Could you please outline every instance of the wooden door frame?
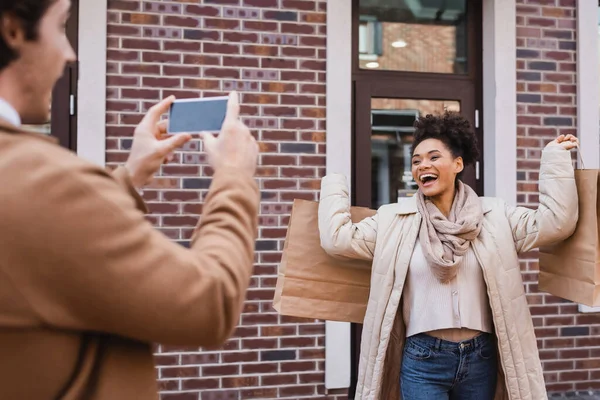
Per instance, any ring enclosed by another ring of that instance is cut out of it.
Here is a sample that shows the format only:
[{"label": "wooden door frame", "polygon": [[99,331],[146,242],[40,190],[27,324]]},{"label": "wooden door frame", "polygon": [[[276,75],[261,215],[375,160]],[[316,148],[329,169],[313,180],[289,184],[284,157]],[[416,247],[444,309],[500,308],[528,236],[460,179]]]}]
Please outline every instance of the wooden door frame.
[{"label": "wooden door frame", "polygon": [[[371,207],[371,126],[370,121],[371,97],[446,100],[461,100],[461,112],[471,123],[478,138],[481,157],[479,161],[479,171],[484,170],[483,149],[483,56],[482,52],[483,40],[483,18],[481,2],[468,2],[467,20],[468,38],[467,50],[468,58],[468,71],[465,75],[400,71],[363,70],[359,68],[358,46],[359,0],[352,0],[352,102],[353,114],[352,151],[352,204]],[[355,395],[360,354],[360,339],[362,332],[362,325],[353,323],[351,329],[351,365],[349,399],[353,399]],[[476,192],[482,196],[484,188],[483,174],[480,172],[476,185]],[[474,109],[479,110],[479,127],[475,127]],[[474,170],[464,172],[474,174]],[[467,115],[462,110],[469,111]]]},{"label": "wooden door frame", "polygon": [[[57,82],[53,90],[52,98],[51,121],[51,135],[57,138],[62,146],[76,152],[77,150],[77,118],[76,107],[78,76],[78,63],[74,62],[66,66],[63,76]],[[67,36],[76,54],[78,53],[79,5],[79,0],[72,0],[71,13],[67,25]]]}]

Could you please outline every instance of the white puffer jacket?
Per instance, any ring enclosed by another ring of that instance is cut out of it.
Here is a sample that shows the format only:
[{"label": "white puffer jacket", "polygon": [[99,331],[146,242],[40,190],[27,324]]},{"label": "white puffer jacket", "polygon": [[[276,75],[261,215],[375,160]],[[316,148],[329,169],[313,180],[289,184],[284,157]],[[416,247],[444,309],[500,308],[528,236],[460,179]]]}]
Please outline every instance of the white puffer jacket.
[{"label": "white puffer jacket", "polygon": [[[542,154],[539,186],[540,204],[537,210],[508,206],[503,200],[495,198],[481,198],[485,217],[481,234],[472,244],[483,271],[490,302],[498,344],[501,368],[496,400],[536,400],[547,399],[544,380],[535,335],[521,276],[518,253],[563,240],[571,235],[575,228],[578,217],[578,201],[570,152],[557,145],[549,145]],[[344,175],[328,175],[323,179],[319,209],[319,226],[322,247],[331,255],[336,256],[372,260],[371,287],[363,329],[357,391],[355,400],[394,400],[400,398],[399,378],[404,338],[403,319],[398,309],[413,249],[418,236],[421,219],[414,197],[381,207],[375,216],[354,224],[350,220],[348,188]]]}]

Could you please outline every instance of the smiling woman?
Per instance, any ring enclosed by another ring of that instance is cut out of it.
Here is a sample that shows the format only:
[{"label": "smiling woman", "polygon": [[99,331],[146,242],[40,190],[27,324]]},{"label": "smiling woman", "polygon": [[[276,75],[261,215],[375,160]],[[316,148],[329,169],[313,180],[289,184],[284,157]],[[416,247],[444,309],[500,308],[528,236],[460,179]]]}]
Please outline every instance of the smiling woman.
[{"label": "smiling woman", "polygon": [[415,130],[412,148],[412,175],[423,195],[430,200],[447,216],[450,210],[456,189],[459,185],[459,180],[465,167],[471,165],[478,160],[479,154],[476,136],[467,120],[459,114],[447,111],[441,116],[428,115],[420,118],[415,122]]},{"label": "smiling woman", "polygon": [[[578,205],[570,151],[579,144],[573,135],[562,135],[547,145],[541,159],[540,207],[536,210],[510,206],[498,198],[480,198],[474,190],[460,179],[465,167],[475,162],[478,156],[477,140],[469,122],[459,114],[446,111],[442,114],[421,116],[415,120],[412,147],[412,175],[418,187],[416,195],[379,207],[375,215],[354,223],[350,215],[350,200],[346,177],[332,173],[323,178],[319,206],[319,226],[321,246],[331,256],[372,261],[371,288],[363,326],[355,400],[424,400],[428,399],[499,400],[507,392],[516,393],[517,398],[545,398],[544,378],[536,344],[536,339],[519,269],[518,254],[563,240],[573,232],[578,214]],[[504,326],[503,330],[495,332],[494,326]]]}]

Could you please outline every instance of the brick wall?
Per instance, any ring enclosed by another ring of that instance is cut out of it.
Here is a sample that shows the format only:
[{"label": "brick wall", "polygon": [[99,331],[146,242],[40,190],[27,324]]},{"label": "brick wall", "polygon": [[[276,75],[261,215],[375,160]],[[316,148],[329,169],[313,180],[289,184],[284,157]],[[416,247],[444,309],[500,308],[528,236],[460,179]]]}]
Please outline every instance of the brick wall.
[{"label": "brick wall", "polygon": [[[576,39],[575,0],[518,0],[517,17],[517,48],[518,150],[518,204],[534,207],[538,204],[537,183],[541,150],[546,143],[560,134],[576,134],[576,70],[575,59]],[[600,314],[579,314],[576,305],[553,296],[537,293],[538,266],[537,253],[532,253],[522,258],[522,269],[532,313],[549,391],[566,392],[577,390],[600,389]]]},{"label": "brick wall", "polygon": [[[335,394],[324,397],[324,323],[277,316],[271,306],[278,264],[293,198],[316,199],[325,164],[325,0],[245,0],[165,1],[109,0],[108,30],[107,163],[112,164],[124,161],[131,144],[131,132],[148,106],[171,94],[183,97],[222,95],[234,88],[241,92],[243,118],[259,140],[261,151],[259,175],[262,199],[255,271],[244,312],[234,338],[221,349],[194,349],[157,346],[160,383],[165,400],[281,398],[335,398]],[[176,158],[174,163],[163,167],[162,174],[144,194],[152,212],[150,219],[167,236],[186,245],[210,182],[210,169],[206,166],[199,140],[194,140]]]},{"label": "brick wall", "polygon": [[[259,177],[263,198],[255,273],[244,313],[235,336],[223,349],[196,349],[156,346],[163,400],[278,398],[344,398],[343,392],[324,395],[324,323],[277,316],[271,306],[278,262],[293,198],[315,199],[325,164],[324,132],[325,98],[325,0],[188,0],[172,1],[109,0],[107,123],[107,164],[123,162],[131,145],[131,131],[149,105],[170,94],[185,97],[221,95],[234,88],[241,92],[244,118],[259,140],[262,154]],[[540,153],[543,145],[560,133],[575,133],[575,0],[518,0],[517,20],[518,118],[518,203],[533,207],[538,203],[537,186]],[[523,271],[550,392],[600,388],[600,316],[578,314],[576,305],[537,292],[537,253],[531,253],[522,258]],[[197,138],[178,154],[173,164],[163,167],[161,176],[144,194],[153,213],[148,218],[169,237],[186,245],[210,181],[210,170],[206,164]]]}]

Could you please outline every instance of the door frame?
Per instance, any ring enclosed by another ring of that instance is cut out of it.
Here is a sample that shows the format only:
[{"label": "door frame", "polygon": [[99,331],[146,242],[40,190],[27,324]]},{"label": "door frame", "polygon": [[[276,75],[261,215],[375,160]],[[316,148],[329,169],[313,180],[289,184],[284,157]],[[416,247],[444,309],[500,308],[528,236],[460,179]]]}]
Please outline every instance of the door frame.
[{"label": "door frame", "polygon": [[[77,120],[76,105],[78,81],[78,63],[77,61],[66,66],[62,77],[58,81],[53,89],[50,127],[51,125],[51,135],[57,138],[61,146],[76,152],[77,150]],[[67,32],[67,36],[76,54],[78,54],[79,36],[79,0],[71,0],[71,13],[66,25]]]}]

